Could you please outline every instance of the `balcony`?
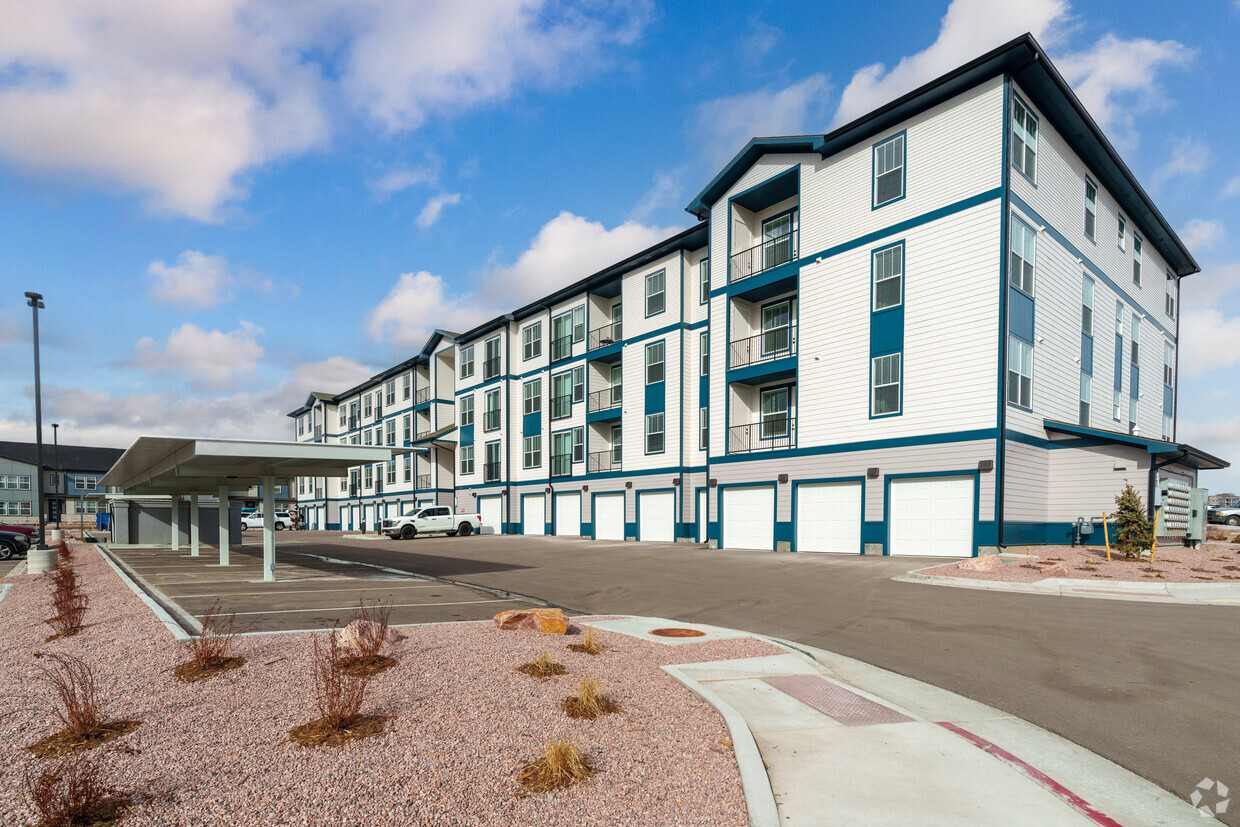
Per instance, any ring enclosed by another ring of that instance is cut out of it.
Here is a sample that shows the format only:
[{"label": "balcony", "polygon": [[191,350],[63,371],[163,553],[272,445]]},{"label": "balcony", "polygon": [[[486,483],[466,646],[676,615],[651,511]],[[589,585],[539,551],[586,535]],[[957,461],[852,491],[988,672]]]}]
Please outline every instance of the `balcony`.
[{"label": "balcony", "polygon": [[360,496],[360,491],[358,485],[351,485],[348,490],[348,496],[351,498],[356,498]]},{"label": "balcony", "polygon": [[766,239],[761,243],[731,256],[729,264],[729,284],[798,260],[799,229],[793,229],[789,232]]},{"label": "balcony", "polygon": [[499,461],[483,463],[483,473],[484,483],[496,482],[500,480],[501,463]]},{"label": "balcony", "polygon": [[376,421],[381,419],[383,415],[383,408],[382,404],[377,404],[374,409],[374,417]]},{"label": "balcony", "polygon": [[497,356],[483,360],[483,380],[486,381],[498,377],[500,373],[500,358]]},{"label": "balcony", "polygon": [[761,422],[734,426],[729,428],[727,450],[731,454],[788,449],[796,446],[796,418],[784,416],[769,416]]},{"label": "balcony", "polygon": [[429,401],[430,397],[430,387],[418,389],[415,396],[415,405],[420,405]]},{"label": "balcony", "polygon": [[550,361],[554,363],[571,358],[572,354],[572,333],[551,340]]},{"label": "balcony", "polygon": [[622,322],[610,323],[590,332],[588,345],[588,349],[592,350],[615,344],[622,340]]},{"label": "balcony", "polygon": [[604,451],[589,453],[587,460],[587,473],[601,473],[622,470],[621,458],[619,449],[610,449]]},{"label": "balcony", "polygon": [[324,489],[320,488],[316,488],[314,494],[315,498],[320,500],[324,498]]},{"label": "balcony", "polygon": [[551,477],[566,477],[572,475],[572,453],[565,454],[553,455],[551,463]]},{"label": "balcony", "polygon": [[380,496],[383,492],[384,486],[384,481],[382,477],[376,477],[375,482],[375,494]]},{"label": "balcony", "polygon": [[351,430],[357,428],[359,425],[359,417],[350,417],[348,421],[348,429]]},{"label": "balcony", "polygon": [[755,365],[796,356],[796,331],[794,327],[785,325],[780,327],[771,328],[757,335],[730,342],[729,368],[733,369]]},{"label": "balcony", "polygon": [[415,491],[430,490],[432,483],[430,474],[420,474],[416,476]]},{"label": "balcony", "polygon": [[501,424],[501,411],[497,409],[495,410],[488,410],[484,412],[483,421],[483,431],[491,431],[499,429]]},{"label": "balcony", "polygon": [[572,413],[572,395],[570,394],[555,396],[551,398],[551,406],[550,419],[555,420],[571,417]]},{"label": "balcony", "polygon": [[587,412],[605,411],[620,407],[622,403],[622,386],[614,386],[589,394],[587,402]]}]

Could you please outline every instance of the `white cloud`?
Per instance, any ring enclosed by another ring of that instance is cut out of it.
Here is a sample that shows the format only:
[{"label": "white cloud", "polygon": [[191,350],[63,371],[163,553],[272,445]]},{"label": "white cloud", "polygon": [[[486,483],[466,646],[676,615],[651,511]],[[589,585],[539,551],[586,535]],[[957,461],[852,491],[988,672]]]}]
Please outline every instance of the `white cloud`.
[{"label": "white cloud", "polygon": [[1194,248],[1203,249],[1211,248],[1218,244],[1226,235],[1225,226],[1220,222],[1215,220],[1191,219],[1177,232],[1181,239],[1190,250]]},{"label": "white cloud", "polygon": [[0,306],[0,345],[6,345],[32,336],[29,327],[20,323],[19,315],[24,309],[29,313],[28,309],[18,305],[11,306]]},{"label": "white cloud", "polygon": [[1240,195],[1240,174],[1227,182],[1224,187],[1219,196],[1220,200]]},{"label": "white cloud", "polygon": [[643,195],[636,206],[631,210],[628,217],[630,221],[644,222],[655,212],[675,205],[681,191],[682,170],[676,170],[671,172],[661,171],[656,172],[654,183]]},{"label": "white cloud", "polygon": [[232,298],[231,288],[234,280],[227,261],[224,257],[207,255],[200,251],[188,250],[178,256],[176,265],[170,266],[161,260],[152,262],[148,267],[148,272],[152,279],[150,297],[160,304],[181,306],[194,309],[212,308]]},{"label": "white cloud", "polygon": [[462,196],[458,193],[442,193],[431,198],[417,217],[415,223],[420,229],[427,229],[439,220],[445,207],[458,204]]},{"label": "white cloud", "polygon": [[873,64],[857,71],[843,92],[831,127],[843,125],[955,68],[964,62],[1026,32],[1031,32],[1045,45],[1053,42],[1069,6],[1061,0],[1030,0],[1026,2],[997,4],[990,0],[953,0],[941,22],[939,33],[933,44],[917,54],[903,58],[890,70],[882,63]]},{"label": "white cloud", "polygon": [[717,166],[725,163],[744,147],[750,138],[821,132],[832,87],[826,75],[815,74],[782,89],[770,88],[711,100],[699,104],[696,116],[689,126],[691,140],[700,141],[703,153],[710,163]]},{"label": "white cloud", "polygon": [[1240,470],[1234,465],[1240,457],[1240,415],[1234,415],[1229,418],[1212,419],[1207,421],[1198,421],[1177,417],[1177,441],[1188,444],[1233,463],[1232,469],[1204,472],[1199,484],[1214,490],[1234,490],[1240,483]]},{"label": "white cloud", "polygon": [[472,327],[488,318],[490,304],[479,306],[477,297],[471,294],[453,295],[451,289],[441,277],[424,271],[413,273],[402,273],[383,301],[368,313],[365,324],[369,336],[376,341],[385,340],[398,347],[409,349],[420,348],[434,329],[439,328],[460,332]]},{"label": "white cloud", "polygon": [[1220,310],[1213,308],[1186,309],[1181,313],[1180,326],[1180,370],[1182,375],[1191,375],[1217,369],[1229,368],[1240,363],[1240,349],[1235,346],[1240,340],[1240,316],[1225,316]]},{"label": "white cloud", "polygon": [[1208,167],[1210,159],[1210,151],[1204,142],[1190,138],[1183,138],[1176,144],[1168,161],[1153,172],[1152,179],[1156,186],[1161,186],[1176,177],[1198,175]]},{"label": "white cloud", "polygon": [[265,351],[256,338],[263,333],[262,329],[251,323],[242,321],[239,329],[228,332],[217,330],[208,331],[188,322],[172,332],[162,348],[150,337],[144,337],[135,344],[133,355],[129,363],[155,376],[183,374],[189,378],[190,386],[200,390],[225,390],[233,388],[242,382],[255,379],[259,360]]}]

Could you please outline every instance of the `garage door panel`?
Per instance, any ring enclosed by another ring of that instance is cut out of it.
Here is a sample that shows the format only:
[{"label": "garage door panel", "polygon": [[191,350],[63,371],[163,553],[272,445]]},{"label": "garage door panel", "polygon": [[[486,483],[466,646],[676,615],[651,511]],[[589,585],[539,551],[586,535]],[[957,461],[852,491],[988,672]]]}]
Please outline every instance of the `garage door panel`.
[{"label": "garage door panel", "polygon": [[625,537],[625,496],[622,492],[614,494],[600,494],[595,496],[593,503],[595,538],[601,540],[614,540],[623,541]]},{"label": "garage door panel", "polygon": [[862,484],[849,482],[801,484],[796,487],[797,551],[859,554],[861,549],[862,499]]},{"label": "garage door panel", "polygon": [[770,550],[774,549],[775,499],[774,485],[725,489],[723,495],[723,525],[722,544],[724,548]]},{"label": "garage door panel", "polygon": [[674,542],[675,504],[675,492],[647,492],[638,494],[639,528],[639,541]]},{"label": "garage door panel", "polygon": [[522,496],[522,514],[523,534],[531,536],[540,536],[545,535],[545,495],[541,494]]},{"label": "garage door panel", "polygon": [[502,497],[478,498],[479,514],[481,518],[482,525],[490,527],[498,534],[504,532],[502,516]]},{"label": "garage door panel", "polygon": [[889,553],[893,555],[945,556],[965,557],[973,555],[974,479],[968,476],[892,479],[889,488],[888,526],[890,546]]},{"label": "garage door panel", "polygon": [[560,493],[555,495],[555,536],[581,536],[581,495],[577,493]]}]

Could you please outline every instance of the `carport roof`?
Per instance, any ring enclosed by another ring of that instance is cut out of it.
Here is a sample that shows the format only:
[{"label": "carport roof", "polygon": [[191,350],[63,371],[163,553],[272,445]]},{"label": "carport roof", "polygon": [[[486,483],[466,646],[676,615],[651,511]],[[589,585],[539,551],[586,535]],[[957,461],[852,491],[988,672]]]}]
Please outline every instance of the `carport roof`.
[{"label": "carport roof", "polygon": [[138,438],[103,477],[99,485],[118,487],[126,494],[216,493],[221,486],[235,487],[263,484],[264,477],[289,478],[297,476],[344,476],[350,467],[389,460],[393,453],[388,447],[316,443],[278,442],[250,440],[144,436]]},{"label": "carport roof", "polygon": [[1158,440],[1063,422],[1044,419],[1044,428],[1049,432],[1066,434],[1120,444],[1126,444],[1144,448],[1151,455],[1164,455],[1178,453],[1184,454],[1182,460],[1185,464],[1200,470],[1216,470],[1230,467],[1230,463],[1187,444]]}]

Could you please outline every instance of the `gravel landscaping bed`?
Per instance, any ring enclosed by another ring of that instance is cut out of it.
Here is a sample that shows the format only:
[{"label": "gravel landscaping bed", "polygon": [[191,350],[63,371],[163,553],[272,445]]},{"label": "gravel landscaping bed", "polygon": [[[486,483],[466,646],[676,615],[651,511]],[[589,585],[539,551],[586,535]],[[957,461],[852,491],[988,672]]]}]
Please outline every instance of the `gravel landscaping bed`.
[{"label": "gravel landscaping bed", "polygon": [[[111,743],[140,751],[102,752],[107,780],[133,799],[126,825],[312,824],[579,825],[589,824],[744,825],[748,818],[727,729],[714,710],[659,669],[660,665],[782,654],[783,649],[749,638],[673,647],[600,631],[609,651],[595,657],[566,649],[581,638],[502,630],[478,623],[398,627],[404,638],[388,652],[400,662],[372,679],[362,712],[391,717],[386,733],[339,747],[304,748],[288,742],[289,729],[317,718],[311,672],[311,634],[245,636],[238,639],[233,654],[247,659],[243,667],[197,683],[179,683],[172,671],[186,654],[92,547],[79,547],[76,567],[91,601],[84,630],[74,637],[46,643],[49,587],[42,577],[18,578],[0,606],[0,626],[5,634],[0,666],[0,825],[26,825],[34,819],[23,793],[23,768],[44,766],[23,748],[57,731],[47,688],[37,681],[35,651],[80,655],[94,668],[106,719],[141,721],[137,730]],[[580,786],[547,794],[523,795],[516,776],[553,739],[572,739],[599,772]],[[604,690],[624,711],[591,721],[570,719],[559,706],[586,673],[597,675]],[[541,681],[513,671],[546,650],[569,674]]]},{"label": "gravel landscaping bed", "polygon": [[1032,555],[1029,559],[1011,558],[999,568],[991,571],[980,571],[961,568],[961,563],[954,563],[918,571],[922,574],[1005,582],[1030,583],[1051,577],[1070,579],[1094,579],[1116,581],[1240,584],[1240,546],[1210,543],[1196,550],[1178,546],[1157,547],[1153,564],[1146,558],[1139,561],[1128,559],[1113,551],[1108,563],[1105,548],[1060,546],[1010,547],[1009,552]]}]

